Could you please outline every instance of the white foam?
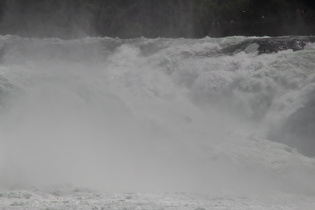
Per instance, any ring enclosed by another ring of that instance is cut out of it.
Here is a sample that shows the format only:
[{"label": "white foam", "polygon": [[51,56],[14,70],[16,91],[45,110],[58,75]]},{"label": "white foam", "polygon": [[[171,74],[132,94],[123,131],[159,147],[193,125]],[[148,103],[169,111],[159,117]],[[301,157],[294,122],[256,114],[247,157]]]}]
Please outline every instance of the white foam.
[{"label": "white foam", "polygon": [[[1,179],[13,184],[36,185],[72,182],[77,185],[98,186],[109,190],[146,191],[213,191],[223,188],[231,188],[239,190],[263,190],[276,186],[283,191],[286,184],[295,186],[294,181],[300,182],[301,176],[296,175],[282,181],[282,173],[276,172],[284,167],[278,163],[304,165],[298,169],[308,177],[314,174],[312,163],[295,152],[288,152],[286,146],[277,146],[267,140],[259,140],[258,144],[249,137],[253,134],[265,138],[269,125],[280,121],[295,110],[303,101],[304,91],[313,84],[309,80],[313,73],[307,70],[313,66],[309,54],[299,54],[290,50],[268,55],[241,52],[232,56],[214,53],[229,43],[234,43],[248,38],[242,37],[232,37],[221,39],[206,38],[201,40],[171,39],[154,39],[121,40],[106,38],[98,38],[69,41],[51,39],[39,40],[31,40],[14,37],[3,37],[1,41],[8,44],[2,63],[1,73],[15,87],[3,102],[5,109],[1,114],[0,126],[1,146],[4,153],[2,164]],[[313,188],[310,184],[312,177],[303,181],[304,185],[298,190],[308,192]],[[301,61],[309,60],[300,67]],[[293,103],[286,98],[293,97]],[[270,154],[272,159],[265,160]]]}]

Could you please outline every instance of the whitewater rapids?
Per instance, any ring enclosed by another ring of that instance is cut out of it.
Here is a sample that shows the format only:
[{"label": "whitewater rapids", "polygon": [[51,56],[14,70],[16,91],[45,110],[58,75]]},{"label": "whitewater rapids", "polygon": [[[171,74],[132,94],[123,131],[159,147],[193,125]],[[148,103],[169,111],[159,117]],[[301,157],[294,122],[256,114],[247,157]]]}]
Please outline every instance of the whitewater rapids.
[{"label": "whitewater rapids", "polygon": [[[163,208],[168,209],[228,209],[232,206],[242,209],[271,209],[275,207],[285,209],[315,209],[315,124],[314,117],[315,65],[315,45],[309,42],[302,51],[288,49],[268,54],[258,54],[258,45],[251,41],[245,48],[228,53],[223,50],[256,37],[239,37],[192,39],[148,39],[144,38],[125,40],[114,38],[88,38],[73,40],[23,38],[15,36],[0,36],[0,189],[0,207],[50,208],[73,208],[136,209],[139,203],[146,203],[145,209]],[[83,203],[78,202],[79,197],[89,200]],[[56,202],[57,197],[62,197],[65,202]],[[101,194],[87,190],[75,189],[95,189]],[[187,194],[175,194],[182,191]],[[119,205],[122,201],[127,205]]]}]

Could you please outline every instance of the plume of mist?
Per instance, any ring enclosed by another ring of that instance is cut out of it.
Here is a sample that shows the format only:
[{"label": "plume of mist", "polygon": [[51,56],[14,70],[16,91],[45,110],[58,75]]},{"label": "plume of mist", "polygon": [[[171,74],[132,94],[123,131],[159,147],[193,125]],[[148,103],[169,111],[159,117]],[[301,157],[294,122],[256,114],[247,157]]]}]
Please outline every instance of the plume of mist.
[{"label": "plume of mist", "polygon": [[[192,40],[155,40],[141,39],[129,40],[89,38],[78,40],[64,41],[53,39],[45,40],[13,38],[13,44],[6,47],[2,60],[1,70],[2,86],[6,86],[9,93],[1,95],[0,126],[0,139],[1,149],[0,170],[1,186],[37,186],[70,183],[80,186],[97,187],[107,191],[158,191],[215,192],[219,190],[230,189],[239,192],[285,189],[295,190],[296,183],[304,183],[299,191],[305,192],[313,188],[310,183],[312,170],[304,160],[284,146],[261,140],[252,140],[248,137],[256,128],[257,123],[253,117],[260,118],[262,114],[255,116],[255,110],[265,113],[268,109],[268,105],[257,106],[257,103],[274,97],[274,93],[270,91],[270,86],[277,87],[271,80],[266,79],[265,83],[258,81],[256,77],[249,79],[228,70],[238,68],[252,68],[256,62],[260,65],[262,57],[252,57],[254,64],[248,62],[246,54],[208,58],[181,59],[180,66],[174,65],[175,60],[185,58],[185,54],[177,52],[187,52],[187,48],[216,48],[218,44]],[[214,71],[222,62],[226,71]],[[249,100],[242,100],[240,106],[237,99],[241,96]],[[249,89],[258,93],[255,95],[247,94]],[[240,64],[235,64],[231,59],[241,60]],[[275,57],[266,55],[265,62]],[[233,81],[232,86],[224,87],[229,81]],[[286,164],[278,166],[281,161]],[[278,170],[285,172],[283,176]]]},{"label": "plume of mist", "polygon": [[25,37],[30,37],[43,38],[52,37],[66,39],[80,38],[88,36],[103,36],[127,38],[144,37],[193,37],[194,33],[193,22],[193,3],[190,1],[145,1],[141,0],[125,1],[113,1],[109,0],[103,1],[85,1],[81,0],[77,1],[66,1],[58,0],[52,1],[42,0],[44,1],[34,0],[23,2],[19,1],[3,0],[0,5],[2,15],[0,25],[2,33],[19,35]]},{"label": "plume of mist", "polygon": [[9,34],[17,34],[21,36],[32,37],[56,37],[69,39],[70,38],[76,38],[90,36],[94,34],[93,21],[94,15],[88,8],[87,3],[70,1],[26,1],[24,2],[7,0],[2,6],[3,7],[1,23],[0,25],[3,32]]}]

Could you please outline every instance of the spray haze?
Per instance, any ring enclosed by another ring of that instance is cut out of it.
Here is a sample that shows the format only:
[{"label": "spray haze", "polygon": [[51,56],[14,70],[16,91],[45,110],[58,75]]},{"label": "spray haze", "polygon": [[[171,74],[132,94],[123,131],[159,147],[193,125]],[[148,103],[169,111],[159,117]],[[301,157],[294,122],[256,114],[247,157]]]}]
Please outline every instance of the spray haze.
[{"label": "spray haze", "polygon": [[194,37],[194,31],[193,24],[194,18],[193,3],[187,0],[175,1],[152,1],[134,0],[128,1],[122,0],[114,1],[110,0],[102,1],[97,0],[87,1],[82,0],[76,1],[71,0],[63,1],[59,0],[49,1],[45,0],[41,1],[36,0],[32,0],[25,2],[5,0],[0,0],[0,18],[1,16],[0,28],[3,34],[15,34],[25,37],[33,37],[42,38],[49,37],[66,39],[83,38],[87,36],[104,36],[125,38],[148,37]]},{"label": "spray haze", "polygon": [[[314,44],[309,43],[312,38],[288,37],[275,39],[248,37],[205,38],[201,39],[139,38],[132,37],[194,37],[196,21],[207,29],[210,23],[215,29],[224,19],[205,22],[206,14],[194,14],[195,11],[220,11],[226,4],[215,1],[206,1],[198,7],[197,1],[89,1],[20,1],[6,1],[0,28],[7,33],[21,36],[0,36],[1,55],[0,76],[0,187],[25,187],[67,184],[97,188],[107,191],[184,192],[216,192],[222,190],[233,190],[237,192],[260,192],[281,190],[287,192],[314,194],[314,159],[299,153],[314,156],[314,131],[313,114],[314,72]],[[86,37],[102,34],[132,39]],[[289,47],[302,40],[302,46]],[[265,43],[266,51],[260,50]],[[197,15],[205,15],[198,20]],[[210,10],[203,9],[208,5]]]},{"label": "spray haze", "polygon": [[[296,69],[300,62],[311,59],[312,46],[300,55],[288,50],[272,55],[258,55],[255,51],[247,53],[241,52],[231,56],[222,54],[217,51],[230,44],[247,39],[243,37],[220,39],[207,38],[200,40],[178,39],[134,39],[126,40],[107,38],[89,38],[65,41],[57,39],[30,39],[4,35],[1,40],[4,47],[1,66],[1,174],[2,186],[32,186],[71,183],[80,186],[97,187],[107,191],[181,191],[206,192],[224,189],[231,189],[239,191],[277,189],[312,193],[313,160],[302,156],[286,146],[261,139],[268,134],[268,125],[282,121],[302,104],[304,91],[296,95],[295,103],[284,99],[292,90],[307,89],[311,88],[311,81],[305,78],[305,74],[313,75],[308,70],[313,62],[304,62],[305,69]],[[213,56],[204,55],[213,51]],[[280,104],[283,112],[278,112]]]},{"label": "spray haze", "polygon": [[[195,133],[181,133],[183,126],[188,126],[192,122],[191,115],[199,114],[180,89],[176,88],[170,78],[162,72],[154,70],[146,58],[142,57],[138,48],[132,44],[119,44],[110,54],[106,53],[107,44],[116,41],[107,39],[64,41],[47,41],[22,39],[13,49],[7,48],[8,53],[3,58],[3,63],[11,68],[3,75],[14,84],[14,94],[6,99],[3,116],[4,122],[3,139],[7,149],[7,161],[4,167],[9,174],[3,174],[16,182],[29,183],[30,185],[60,182],[73,182],[77,184],[100,185],[110,189],[133,190],[164,188],[176,189],[173,185],[185,189],[191,181],[195,181],[200,169],[196,164],[199,157],[193,155],[200,145],[194,145],[194,138],[207,138]],[[212,123],[212,118],[207,126],[218,128],[220,120],[214,115],[216,123]],[[212,136],[219,135],[219,131],[213,130]],[[95,47],[94,42],[103,45],[101,48]],[[98,58],[94,53],[86,54],[85,52],[99,52]],[[17,50],[22,47],[25,51]]]}]

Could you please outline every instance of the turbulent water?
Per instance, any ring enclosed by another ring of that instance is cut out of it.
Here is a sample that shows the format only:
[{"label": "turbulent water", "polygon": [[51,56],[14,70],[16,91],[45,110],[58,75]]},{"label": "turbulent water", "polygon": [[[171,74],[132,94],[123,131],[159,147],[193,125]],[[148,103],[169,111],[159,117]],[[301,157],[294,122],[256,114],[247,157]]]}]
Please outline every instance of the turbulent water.
[{"label": "turbulent water", "polygon": [[[221,190],[248,191],[278,191],[315,194],[315,162],[312,158],[315,154],[315,45],[309,42],[302,51],[288,49],[268,54],[258,53],[258,45],[251,41],[256,37],[239,37],[192,39],[147,39],[143,38],[126,40],[110,38],[87,38],[76,40],[42,39],[32,39],[13,36],[1,36],[0,41],[1,51],[0,76],[0,186],[4,188],[71,184],[78,186],[96,187],[109,192],[117,191],[148,192],[216,192]],[[249,44],[231,52],[226,51],[245,41]]]}]

